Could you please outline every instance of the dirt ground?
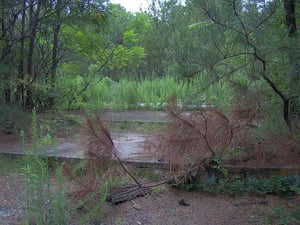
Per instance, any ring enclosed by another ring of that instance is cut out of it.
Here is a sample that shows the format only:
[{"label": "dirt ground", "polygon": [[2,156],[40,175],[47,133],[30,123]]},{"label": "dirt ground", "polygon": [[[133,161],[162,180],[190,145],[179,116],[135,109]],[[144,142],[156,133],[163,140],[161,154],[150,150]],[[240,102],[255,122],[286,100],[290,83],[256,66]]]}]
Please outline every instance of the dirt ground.
[{"label": "dirt ground", "polygon": [[[267,218],[275,219],[271,224],[280,224],[275,217],[276,213],[276,209],[279,205],[287,207],[291,203],[300,204],[299,197],[294,199],[288,200],[283,199],[276,196],[269,195],[264,197],[252,196],[234,197],[195,192],[188,192],[163,186],[156,189],[151,193],[143,197],[137,198],[131,201],[116,205],[109,203],[105,203],[103,211],[104,215],[103,219],[91,224],[120,225],[163,225],[167,224],[182,225],[211,225],[215,224],[226,225],[239,225],[266,224]],[[16,173],[0,173],[0,225],[21,225],[24,214],[24,183]],[[0,134],[0,150],[11,151],[19,150],[21,146],[20,137],[14,134],[8,135]],[[78,137],[73,133],[79,130],[75,129],[67,133],[62,133],[58,140],[78,141]],[[287,156],[284,165],[299,166],[299,152],[298,154]],[[255,162],[252,163],[248,161],[248,165],[255,166]],[[184,206],[178,202],[188,203]],[[276,164],[270,164],[266,166],[273,166]],[[76,221],[70,225],[76,225]],[[281,212],[283,215],[288,212]],[[276,158],[271,161],[276,162]],[[282,156],[279,156],[282,162]],[[296,161],[294,157],[298,157]]]},{"label": "dirt ground", "polygon": [[[222,225],[258,225],[266,224],[267,218],[274,220],[270,224],[279,224],[275,217],[276,207],[281,206],[287,207],[291,203],[300,204],[300,199],[285,200],[276,196],[269,195],[264,197],[250,196],[238,197],[234,197],[195,192],[187,192],[180,190],[174,189],[164,186],[149,194],[121,204],[115,205],[107,202],[104,206],[104,218],[89,224],[114,225],[174,225],[213,225],[217,224]],[[23,184],[18,175],[14,174],[2,174],[0,176],[0,225],[21,225],[24,212],[25,202],[21,200],[24,198],[24,194]],[[179,204],[183,199],[187,206]],[[70,225],[76,225],[75,219]],[[287,212],[281,211],[283,215]]]},{"label": "dirt ground", "polygon": [[[104,206],[104,215],[103,219],[91,224],[120,225],[139,225],[143,224],[148,225],[163,225],[167,224],[182,225],[211,225],[215,224],[226,225],[241,225],[264,224],[265,219],[275,217],[271,212],[275,210],[278,205],[285,206],[292,202],[300,204],[299,199],[285,200],[276,196],[257,197],[253,196],[234,197],[195,192],[187,192],[180,190],[174,189],[164,186],[149,194],[121,204],[115,205],[107,202]],[[0,225],[21,225],[24,212],[25,203],[23,200],[24,194],[23,184],[20,178],[17,174],[1,174],[0,175]],[[178,203],[183,199],[188,205],[184,206]],[[71,224],[76,224],[76,221]]]},{"label": "dirt ground", "polygon": [[[279,204],[287,205],[287,201],[274,196],[258,197],[233,197],[218,195],[211,195],[206,193],[188,192],[177,190],[167,188],[159,193],[154,193],[141,198],[138,198],[133,201],[114,206],[108,206],[105,208],[106,224],[118,224],[115,222],[119,221],[123,224],[147,224],[151,225],[160,224],[189,225],[197,224],[202,225],[210,225],[214,224],[227,225],[238,225],[263,224],[266,219],[269,215],[270,210]],[[179,202],[183,199],[188,205],[186,206],[180,205]]]}]

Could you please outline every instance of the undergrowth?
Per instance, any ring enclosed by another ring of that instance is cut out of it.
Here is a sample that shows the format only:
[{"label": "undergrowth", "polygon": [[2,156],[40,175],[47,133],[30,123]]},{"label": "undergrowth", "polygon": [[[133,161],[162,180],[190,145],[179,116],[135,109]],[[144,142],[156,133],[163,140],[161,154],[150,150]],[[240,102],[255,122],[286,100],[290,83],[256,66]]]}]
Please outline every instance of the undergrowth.
[{"label": "undergrowth", "polygon": [[[106,173],[109,168],[114,166],[110,164],[105,164],[105,166],[99,166],[101,163],[94,164],[94,160],[89,160],[85,163],[66,164],[62,164],[55,160],[50,160],[46,155],[46,147],[49,142],[45,143],[45,138],[40,131],[46,127],[41,125],[34,110],[32,116],[31,139],[32,147],[27,150],[24,144],[25,155],[18,162],[19,167],[18,172],[24,180],[25,187],[23,195],[25,196],[24,206],[25,210],[24,224],[29,225],[33,224],[37,225],[54,224],[64,225],[69,223],[76,218],[76,224],[85,224],[96,223],[102,218],[102,209],[107,196],[108,191],[114,183],[114,179],[109,179],[115,175]],[[21,133],[22,143],[25,143],[25,133]],[[74,186],[72,192],[66,188],[70,185]],[[52,125],[50,125],[49,131],[52,129]]]},{"label": "undergrowth", "polygon": [[55,187],[51,179],[53,175],[48,166],[47,160],[45,156],[45,152],[39,138],[37,117],[35,111],[33,111],[32,118],[32,128],[31,132],[32,142],[32,149],[24,149],[25,155],[21,159],[21,167],[20,172],[25,183],[25,188],[24,192],[25,196],[25,224],[35,224],[39,225],[50,224],[67,224],[68,216],[69,214],[66,206],[67,202],[65,193],[64,180],[62,173],[62,168],[57,163],[55,174]]},{"label": "undergrowth", "polygon": [[279,204],[269,209],[269,212],[270,216],[266,217],[263,222],[264,222],[264,225],[280,224],[281,225],[300,224],[300,206],[295,204],[288,204],[287,206],[285,205]]},{"label": "undergrowth", "polygon": [[[201,176],[201,174],[191,174],[183,183],[172,185],[172,187],[183,189],[187,191],[194,191],[205,192],[215,194],[222,194],[232,196],[241,196],[248,195],[252,196],[254,195],[263,196],[272,194],[289,200],[294,199],[299,199],[300,195],[300,181],[298,177],[292,176],[282,176],[260,177],[254,177],[244,178],[238,175],[228,175],[228,171],[224,168],[220,166],[215,166],[214,168],[220,171],[221,176],[211,175]],[[268,215],[263,222],[265,225],[276,224],[287,225],[296,224],[300,224],[300,205],[292,203],[287,203],[287,205],[280,204],[273,207],[268,208]]]},{"label": "undergrowth", "polygon": [[27,124],[30,124],[30,116],[19,107],[11,105],[7,105],[2,103],[0,103],[0,133],[9,134],[7,135],[19,133],[22,128],[24,131],[24,127],[27,127]]},{"label": "undergrowth", "polygon": [[14,158],[8,157],[3,154],[0,154],[0,173],[11,173],[16,172],[17,174],[20,170],[21,166],[20,161]]},{"label": "undergrowth", "polygon": [[[115,177],[120,177],[120,172],[110,162],[112,157],[116,157],[115,148],[109,133],[98,117],[93,120],[86,119],[89,125],[87,147],[87,157],[94,160],[88,160],[86,164],[80,166],[74,171],[69,170],[71,177],[76,181],[77,189],[73,194],[76,203],[72,209],[67,208],[70,198],[66,195],[65,176],[66,168],[62,168],[59,164],[55,164],[55,171],[50,170],[43,150],[46,145],[53,144],[53,137],[51,133],[56,125],[67,125],[59,119],[45,120],[39,124],[35,113],[33,111],[31,136],[32,140],[32,149],[27,149],[25,156],[22,160],[21,173],[25,181],[26,207],[26,213],[25,224],[68,224],[69,218],[78,213],[82,215],[79,220],[79,224],[97,223],[101,220],[103,204],[106,200],[108,191],[115,183]],[[204,168],[212,165],[208,162],[223,156],[229,150],[238,149],[242,146],[236,145],[243,137],[236,141],[235,134],[251,124],[253,118],[248,116],[253,111],[246,111],[248,118],[238,117],[239,121],[230,115],[226,115],[216,109],[207,110],[201,109],[188,114],[181,114],[170,108],[169,115],[172,121],[168,128],[164,146],[166,151],[164,156],[167,161],[175,166],[180,162],[182,171],[186,175],[179,185],[188,191],[203,191],[211,193],[217,193],[240,196],[246,193],[258,195],[274,194],[288,198],[299,194],[300,187],[299,180],[289,177],[276,176],[269,178],[245,178],[238,176],[229,177],[225,169],[219,166],[220,162],[216,161],[214,167],[224,174],[222,178],[214,176],[200,177],[199,173]],[[263,151],[265,146],[270,147],[268,141],[257,139],[262,136],[258,132],[255,136],[257,150]],[[121,130],[139,129],[139,124],[120,123],[116,129]],[[256,154],[260,158],[260,151]],[[53,184],[53,177],[55,182],[55,188]],[[239,116],[243,111],[238,111]],[[155,126],[149,129],[157,129]],[[296,213],[296,219],[300,215]],[[154,179],[156,174],[152,174]],[[20,136],[25,137],[24,133]]]},{"label": "undergrowth", "polygon": [[210,176],[206,176],[201,178],[197,177],[194,177],[181,187],[188,191],[202,191],[210,193],[217,193],[230,195],[235,196],[241,196],[246,194],[257,195],[263,196],[269,194],[274,194],[284,198],[290,198],[299,195],[300,188],[300,184],[298,180],[293,177],[279,176],[275,176],[268,178],[264,177],[256,178],[247,178],[245,179],[237,175],[226,178],[220,178],[214,175]]}]

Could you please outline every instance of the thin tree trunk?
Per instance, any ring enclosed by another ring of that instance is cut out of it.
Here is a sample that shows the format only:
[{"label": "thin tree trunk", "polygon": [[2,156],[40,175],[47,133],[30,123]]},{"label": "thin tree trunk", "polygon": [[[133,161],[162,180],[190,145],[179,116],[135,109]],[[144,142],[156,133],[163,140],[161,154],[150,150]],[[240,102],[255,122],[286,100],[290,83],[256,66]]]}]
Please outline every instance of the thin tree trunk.
[{"label": "thin tree trunk", "polygon": [[18,79],[17,84],[16,103],[20,105],[23,105],[24,103],[24,86],[23,82],[25,77],[25,66],[24,62],[25,54],[25,37],[24,39],[25,34],[25,30],[26,14],[26,5],[27,1],[25,0],[23,1],[22,12],[21,33],[21,37],[22,37],[20,45],[20,61]]},{"label": "thin tree trunk", "polygon": [[55,98],[54,94],[55,90],[56,74],[57,67],[58,63],[58,49],[59,35],[61,23],[61,0],[57,0],[56,7],[56,21],[54,26],[53,41],[52,59],[51,78],[51,93],[52,91],[50,98],[50,107],[52,107],[55,103]]},{"label": "thin tree trunk", "polygon": [[[296,35],[297,30],[296,21],[295,0],[284,0],[285,17],[287,26],[288,28],[289,42],[288,55],[289,65],[289,69],[288,74],[290,79],[291,95],[295,96],[299,95],[300,88],[299,89],[300,80],[298,56],[299,52],[298,43],[298,38]],[[294,99],[291,99],[288,106],[287,106],[290,113],[291,123],[293,119],[293,118],[298,116],[299,116],[300,111],[300,107],[299,102],[296,98],[292,98]],[[297,97],[300,98],[299,96]]]},{"label": "thin tree trunk", "polygon": [[6,88],[5,88],[4,92],[4,96],[5,104],[10,104],[11,102],[11,91],[9,87],[8,87]]},{"label": "thin tree trunk", "polygon": [[292,127],[290,117],[290,102],[291,98],[287,98],[277,87],[273,81],[269,78],[267,76],[263,75],[263,78],[277,95],[279,96],[282,101],[283,105],[282,111],[283,115],[283,117],[286,123],[290,130],[292,130]]},{"label": "thin tree trunk", "polygon": [[37,33],[39,16],[41,7],[41,1],[38,0],[37,3],[36,9],[34,12],[35,4],[35,0],[30,0],[30,28],[29,47],[28,52],[27,71],[28,77],[26,94],[25,109],[27,110],[31,110],[34,108],[33,95],[33,86],[32,88],[34,78],[33,69],[33,61],[35,42]]},{"label": "thin tree trunk", "polygon": [[11,70],[12,66],[11,53],[12,49],[13,46],[16,42],[12,40],[12,38],[15,32],[15,24],[16,24],[19,13],[20,12],[14,12],[9,9],[8,9],[3,6],[1,9],[0,21],[1,27],[1,37],[2,46],[0,56],[0,64],[4,66],[6,68],[5,71],[0,74],[0,79],[4,81],[3,89],[3,93],[4,99],[5,104],[10,104],[13,102],[12,95],[14,89],[12,85],[11,84],[12,78],[12,74]]},{"label": "thin tree trunk", "polygon": [[295,4],[295,0],[284,0],[285,17],[287,26],[288,26],[289,32],[289,36],[295,36],[296,34],[296,21]]}]

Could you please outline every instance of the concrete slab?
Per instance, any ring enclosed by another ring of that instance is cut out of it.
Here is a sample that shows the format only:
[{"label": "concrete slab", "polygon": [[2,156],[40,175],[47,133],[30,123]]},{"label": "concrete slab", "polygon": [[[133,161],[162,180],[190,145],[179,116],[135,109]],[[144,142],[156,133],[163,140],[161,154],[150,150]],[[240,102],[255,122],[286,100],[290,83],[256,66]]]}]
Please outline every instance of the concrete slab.
[{"label": "concrete slab", "polygon": [[119,157],[122,159],[127,159],[139,155],[143,154],[144,147],[144,143],[147,137],[147,135],[132,133],[113,133],[112,136],[113,141],[115,145],[115,146],[119,152]]},{"label": "concrete slab", "polygon": [[[147,135],[132,133],[113,133],[112,136],[113,141],[116,147],[119,152],[119,157],[122,159],[129,159],[137,156],[143,154],[144,147],[143,146],[146,139]],[[84,154],[85,150],[85,146],[80,144],[72,143],[62,143],[54,148],[50,148],[46,149],[45,154],[51,157],[72,158],[76,158],[81,159],[85,158]]]},{"label": "concrete slab", "polygon": [[68,158],[77,158],[82,159],[86,157],[84,155],[85,147],[82,145],[71,143],[62,143],[63,144],[59,144],[57,147],[48,149],[46,151],[47,156],[57,157]]}]

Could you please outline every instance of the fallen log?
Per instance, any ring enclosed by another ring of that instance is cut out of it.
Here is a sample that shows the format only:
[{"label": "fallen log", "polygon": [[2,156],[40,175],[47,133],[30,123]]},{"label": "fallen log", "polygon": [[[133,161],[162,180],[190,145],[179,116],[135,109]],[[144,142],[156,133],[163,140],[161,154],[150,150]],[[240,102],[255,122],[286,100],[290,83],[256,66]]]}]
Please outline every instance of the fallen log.
[{"label": "fallen log", "polygon": [[138,197],[142,197],[151,192],[151,188],[149,187],[140,187],[137,185],[133,185],[131,186],[121,187],[113,190],[114,193],[111,193],[106,200],[114,204],[118,204],[127,201],[129,201]]},{"label": "fallen log", "polygon": [[134,184],[118,187],[113,188],[107,198],[107,201],[112,202],[110,203],[117,204],[122,203],[126,201],[129,201],[138,197],[142,197],[148,194],[152,191],[152,188],[163,184],[168,184],[174,182],[174,177],[169,177],[171,178],[158,179],[154,181],[147,182],[140,185]]}]

